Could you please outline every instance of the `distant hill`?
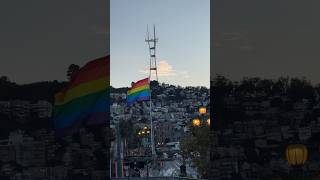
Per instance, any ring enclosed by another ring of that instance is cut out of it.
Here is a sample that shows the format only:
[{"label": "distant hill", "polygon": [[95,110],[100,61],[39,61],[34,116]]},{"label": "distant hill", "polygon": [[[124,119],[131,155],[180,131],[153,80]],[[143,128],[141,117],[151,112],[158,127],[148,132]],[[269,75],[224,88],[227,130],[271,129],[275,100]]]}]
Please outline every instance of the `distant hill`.
[{"label": "distant hill", "polygon": [[115,88],[111,86],[110,88],[110,92],[113,93],[127,93],[127,92],[129,88],[125,87],[121,88]]},{"label": "distant hill", "polygon": [[[48,101],[53,104],[54,100],[54,94],[61,90],[65,86],[67,82],[50,81],[42,82],[38,82],[27,84],[22,84],[22,85],[11,82],[7,78],[2,76],[0,79],[0,101],[17,100],[23,100],[31,102],[35,102],[39,100],[44,100]],[[31,132],[34,130],[42,128],[51,129],[53,128],[53,124],[50,118],[40,119],[35,116],[31,113],[29,117],[27,117],[26,122],[22,123],[10,116],[5,114],[0,114],[0,127],[1,125],[0,137],[7,137],[11,131],[18,129],[22,129]]]},{"label": "distant hill", "polygon": [[46,100],[52,103],[53,103],[54,99],[54,94],[56,93],[63,88],[66,84],[66,82],[50,81],[41,82],[37,82],[29,84],[24,84],[20,85],[13,82],[8,81],[6,78],[0,78],[0,101],[12,100],[15,99],[31,101],[31,102],[41,100]]}]

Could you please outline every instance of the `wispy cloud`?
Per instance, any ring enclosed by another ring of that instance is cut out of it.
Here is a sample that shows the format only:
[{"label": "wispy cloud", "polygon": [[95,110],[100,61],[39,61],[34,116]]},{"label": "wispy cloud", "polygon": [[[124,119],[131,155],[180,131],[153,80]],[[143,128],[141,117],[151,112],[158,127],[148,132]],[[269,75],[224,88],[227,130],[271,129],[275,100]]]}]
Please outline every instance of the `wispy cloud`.
[{"label": "wispy cloud", "polygon": [[[180,80],[184,79],[189,79],[190,77],[188,71],[184,70],[178,70],[174,69],[172,65],[170,64],[165,60],[160,60],[157,65],[158,71],[158,77],[161,77],[167,80],[171,81],[180,79]],[[146,68],[144,70],[140,70],[139,72],[144,74],[148,74],[150,69]],[[154,76],[154,71],[153,74]]]},{"label": "wispy cloud", "polygon": [[[161,61],[159,61],[157,65],[158,75],[160,77],[169,77],[176,76],[177,74],[177,72],[173,69],[172,65],[170,65],[167,61],[163,60]],[[145,68],[144,70],[140,70],[141,73],[148,74],[149,72],[149,68]]]}]

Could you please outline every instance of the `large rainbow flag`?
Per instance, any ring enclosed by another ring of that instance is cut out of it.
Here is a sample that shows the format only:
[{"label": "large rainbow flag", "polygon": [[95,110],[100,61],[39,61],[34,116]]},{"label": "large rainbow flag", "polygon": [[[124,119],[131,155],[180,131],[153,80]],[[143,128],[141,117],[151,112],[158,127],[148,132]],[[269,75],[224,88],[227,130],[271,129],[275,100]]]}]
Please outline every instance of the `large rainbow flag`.
[{"label": "large rainbow flag", "polygon": [[55,95],[54,110],[53,108],[55,128],[57,136],[62,136],[70,134],[78,129],[84,124],[88,125],[91,124],[106,124],[109,114],[109,95],[108,95],[110,83],[110,79],[109,75],[110,71],[110,56],[106,56],[89,62],[85,65],[74,75],[72,77],[70,81],[66,87]]},{"label": "large rainbow flag", "polygon": [[128,90],[127,95],[127,101],[128,105],[130,105],[137,101],[148,100],[150,99],[150,94],[151,96],[149,82],[149,78],[148,78],[137,81],[136,83],[132,83],[132,87]]}]

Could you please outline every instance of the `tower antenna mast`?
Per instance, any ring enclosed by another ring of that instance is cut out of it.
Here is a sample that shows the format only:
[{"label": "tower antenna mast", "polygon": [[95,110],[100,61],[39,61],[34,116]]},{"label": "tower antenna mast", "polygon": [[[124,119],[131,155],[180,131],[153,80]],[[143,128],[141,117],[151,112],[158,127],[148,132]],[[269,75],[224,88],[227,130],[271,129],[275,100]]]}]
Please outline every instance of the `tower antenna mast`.
[{"label": "tower antenna mast", "polygon": [[156,75],[156,81],[158,81],[157,63],[156,58],[156,47],[158,40],[158,38],[156,38],[156,34],[155,25],[153,27],[153,37],[150,38],[150,35],[149,30],[147,25],[147,37],[145,41],[148,43],[149,49],[150,62],[149,71],[149,79],[150,79],[152,75],[152,71],[155,71]]},{"label": "tower antenna mast", "polygon": [[[149,85],[151,81],[152,71],[155,71],[156,73],[156,81],[158,81],[157,65],[156,60],[156,44],[158,40],[156,37],[155,32],[155,24],[153,27],[153,38],[150,38],[150,36],[148,26],[147,27],[147,38],[144,40],[148,43],[150,59],[149,72]],[[150,94],[150,119],[151,139],[152,157],[155,158],[156,158],[156,154],[154,138],[154,130],[152,116],[152,99]],[[150,87],[150,91],[152,92],[151,88],[151,84]]]}]

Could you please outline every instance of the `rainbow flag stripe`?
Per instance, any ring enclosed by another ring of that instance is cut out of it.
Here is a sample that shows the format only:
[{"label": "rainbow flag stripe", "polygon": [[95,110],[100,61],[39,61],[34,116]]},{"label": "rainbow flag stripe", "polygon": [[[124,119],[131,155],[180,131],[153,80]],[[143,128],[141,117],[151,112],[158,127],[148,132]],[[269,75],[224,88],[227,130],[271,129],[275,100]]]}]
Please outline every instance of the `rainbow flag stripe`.
[{"label": "rainbow flag stripe", "polygon": [[72,78],[66,87],[55,95],[55,98],[53,114],[55,124],[56,134],[59,136],[63,136],[71,133],[79,129],[84,124],[102,124],[107,122],[109,109],[109,92],[110,80],[109,76],[110,70],[110,58],[107,56],[91,61],[81,68]]},{"label": "rainbow flag stripe", "polygon": [[147,78],[137,81],[137,82],[132,84],[132,87],[128,90],[127,95],[127,101],[128,105],[130,105],[137,101],[148,100],[150,99],[150,94],[151,96],[149,82],[149,78]]}]

